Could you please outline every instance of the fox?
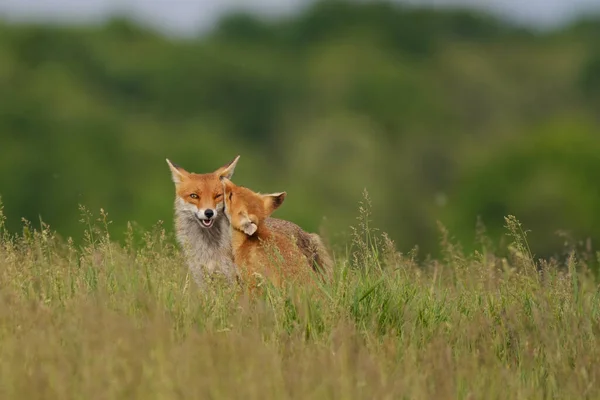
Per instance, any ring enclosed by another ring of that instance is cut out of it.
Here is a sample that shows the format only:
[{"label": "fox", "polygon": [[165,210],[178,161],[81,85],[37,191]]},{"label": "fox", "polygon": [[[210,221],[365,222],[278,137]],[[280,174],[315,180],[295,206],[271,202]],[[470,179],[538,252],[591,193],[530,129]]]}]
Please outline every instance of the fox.
[{"label": "fox", "polygon": [[211,173],[198,174],[189,172],[180,166],[171,162],[167,157],[166,161],[171,171],[176,194],[174,206],[176,238],[183,250],[192,277],[198,286],[203,287],[206,275],[211,277],[220,276],[225,278],[229,283],[238,280],[237,269],[234,263],[231,247],[231,236],[229,232],[229,222],[223,213],[224,203],[223,187],[220,178],[231,179],[241,155],[237,155],[233,160]]},{"label": "fox", "polygon": [[224,213],[230,223],[231,242],[234,262],[244,277],[252,279],[252,275],[258,273],[268,279],[277,286],[281,286],[284,280],[305,283],[311,278],[313,271],[327,278],[331,267],[331,260],[319,236],[305,232],[297,225],[289,221],[271,218],[271,214],[282,205],[287,195],[286,192],[260,194],[245,187],[236,185],[224,175],[221,179],[225,201]]}]

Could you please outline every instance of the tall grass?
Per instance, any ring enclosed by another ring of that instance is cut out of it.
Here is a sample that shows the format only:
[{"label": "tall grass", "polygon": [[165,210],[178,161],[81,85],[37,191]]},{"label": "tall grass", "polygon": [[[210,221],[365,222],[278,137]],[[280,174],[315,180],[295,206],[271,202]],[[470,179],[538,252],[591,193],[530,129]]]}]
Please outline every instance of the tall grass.
[{"label": "tall grass", "polygon": [[338,253],[333,281],[317,287],[277,289],[267,286],[259,297],[250,297],[245,291],[219,283],[200,291],[187,274],[182,256],[160,223],[137,241],[131,226],[126,244],[117,244],[110,239],[108,216],[102,211],[98,219],[82,208],[85,244],[76,247],[71,239],[63,240],[41,221],[39,228],[25,221],[22,234],[10,235],[4,228],[4,215],[0,210],[0,399],[174,399],[178,398],[375,399],[579,399],[600,397],[599,297],[595,280],[574,251],[564,264],[534,259],[528,249],[525,234],[515,217],[508,217],[505,224],[512,239],[508,258],[497,258],[483,239],[481,251],[465,255],[442,228],[443,259],[418,263],[414,254],[397,254],[390,239],[368,226],[368,204],[363,204],[353,241],[345,254]]}]

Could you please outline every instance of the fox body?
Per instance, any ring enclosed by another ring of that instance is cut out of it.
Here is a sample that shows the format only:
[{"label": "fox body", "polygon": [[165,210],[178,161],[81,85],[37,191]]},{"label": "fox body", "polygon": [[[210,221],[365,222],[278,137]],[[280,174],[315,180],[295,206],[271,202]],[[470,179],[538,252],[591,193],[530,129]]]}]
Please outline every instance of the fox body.
[{"label": "fox body", "polygon": [[199,174],[191,173],[172,163],[167,159],[171,172],[176,191],[175,206],[175,223],[177,240],[183,249],[190,271],[197,284],[202,285],[205,274],[211,275],[215,274],[220,275],[232,281],[236,278],[236,268],[233,260],[231,248],[231,236],[229,230],[229,222],[223,213],[224,201],[223,186],[219,178],[231,178],[239,158],[238,155],[233,161],[211,173]]},{"label": "fox body", "polygon": [[292,238],[314,271],[326,275],[331,273],[333,261],[330,257],[328,252],[319,235],[314,233],[309,233],[305,231],[297,225],[289,221],[270,217],[265,220],[265,225],[271,230]]},{"label": "fox body", "polygon": [[222,178],[225,200],[225,213],[231,225],[231,235],[233,258],[242,275],[250,276],[257,272],[280,286],[283,280],[307,281],[310,277],[313,268],[320,272],[326,272],[330,267],[330,261],[318,235],[306,233],[298,226],[288,221],[270,218],[271,214],[282,204],[286,196],[286,192],[270,194],[262,194],[256,193],[247,188],[235,185],[226,177]]}]

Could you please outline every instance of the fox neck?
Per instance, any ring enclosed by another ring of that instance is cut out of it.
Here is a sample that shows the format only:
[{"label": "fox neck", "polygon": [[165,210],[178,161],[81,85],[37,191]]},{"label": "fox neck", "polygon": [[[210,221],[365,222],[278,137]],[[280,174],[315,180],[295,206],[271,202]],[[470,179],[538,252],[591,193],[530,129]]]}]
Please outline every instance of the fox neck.
[{"label": "fox neck", "polygon": [[207,228],[203,227],[195,215],[184,209],[180,206],[180,202],[176,199],[175,206],[175,221],[177,238],[185,253],[189,268],[196,281],[201,281],[200,275],[205,272],[211,273],[215,272],[224,274],[229,277],[234,273],[234,268],[231,250],[231,237],[229,234],[229,222],[222,212],[219,212],[211,228]]}]

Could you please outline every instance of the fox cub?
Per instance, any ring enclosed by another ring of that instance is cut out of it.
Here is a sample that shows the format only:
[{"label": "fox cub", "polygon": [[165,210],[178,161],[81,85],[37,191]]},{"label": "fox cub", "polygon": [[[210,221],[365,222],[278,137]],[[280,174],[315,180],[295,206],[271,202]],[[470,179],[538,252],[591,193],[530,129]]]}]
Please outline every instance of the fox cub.
[{"label": "fox cub", "polygon": [[291,222],[269,218],[274,211],[281,206],[286,196],[286,192],[267,194],[261,194],[244,187],[236,185],[226,177],[221,177],[225,202],[225,214],[231,225],[231,241],[234,261],[242,278],[251,279],[254,273],[258,273],[279,286],[285,281],[308,282],[314,270],[327,277],[331,266],[331,261],[318,235],[306,233],[299,227]]}]

